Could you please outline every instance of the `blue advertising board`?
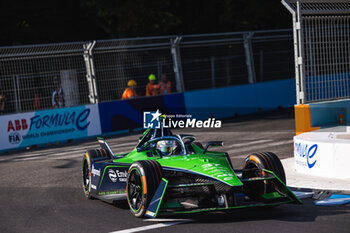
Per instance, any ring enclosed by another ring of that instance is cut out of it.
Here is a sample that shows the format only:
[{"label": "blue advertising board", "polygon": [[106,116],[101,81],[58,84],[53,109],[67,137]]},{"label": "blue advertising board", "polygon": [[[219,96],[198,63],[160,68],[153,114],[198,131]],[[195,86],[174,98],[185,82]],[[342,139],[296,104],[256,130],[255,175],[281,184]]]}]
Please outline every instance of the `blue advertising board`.
[{"label": "blue advertising board", "polygon": [[113,132],[132,129],[139,128],[143,128],[143,112],[148,111],[154,111],[159,110],[163,114],[171,115],[174,114],[185,114],[186,112],[184,101],[184,97],[182,93],[178,93],[174,94],[171,94],[159,96],[155,96],[131,99],[127,100],[120,100],[116,101],[99,103],[99,108],[101,124],[101,129],[103,134],[111,133]]},{"label": "blue advertising board", "polygon": [[73,107],[38,111],[25,113],[5,115],[0,117],[0,151],[25,147],[53,142],[65,141],[71,139],[75,139],[84,138],[101,134],[98,105],[85,105]]},{"label": "blue advertising board", "polygon": [[261,111],[273,110],[279,107],[293,107],[296,101],[295,90],[295,79],[286,79],[282,80],[265,82],[235,86],[233,86],[186,92],[184,93],[185,103],[187,113],[199,119],[206,119],[209,117],[214,117],[218,119],[223,118],[232,117],[236,115],[242,115],[254,113]]}]

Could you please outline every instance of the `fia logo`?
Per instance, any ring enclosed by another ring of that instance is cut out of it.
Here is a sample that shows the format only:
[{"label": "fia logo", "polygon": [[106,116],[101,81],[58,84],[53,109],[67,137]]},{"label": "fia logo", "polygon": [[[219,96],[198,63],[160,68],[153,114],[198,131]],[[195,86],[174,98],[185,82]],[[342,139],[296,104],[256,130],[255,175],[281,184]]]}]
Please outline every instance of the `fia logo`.
[{"label": "fia logo", "polygon": [[21,138],[22,138],[20,134],[17,132],[13,132],[8,135],[9,141],[11,144],[19,144],[21,142]]},{"label": "fia logo", "polygon": [[158,109],[156,112],[144,112],[143,115],[143,127],[144,129],[153,128],[160,128],[160,118],[161,114]]}]

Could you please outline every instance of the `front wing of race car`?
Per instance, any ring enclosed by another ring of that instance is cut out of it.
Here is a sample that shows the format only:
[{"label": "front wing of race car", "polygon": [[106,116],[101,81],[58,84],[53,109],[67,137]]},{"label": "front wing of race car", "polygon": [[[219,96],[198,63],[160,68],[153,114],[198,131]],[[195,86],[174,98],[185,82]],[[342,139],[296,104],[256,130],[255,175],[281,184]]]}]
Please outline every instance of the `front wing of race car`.
[{"label": "front wing of race car", "polygon": [[[290,203],[301,204],[301,201],[294,194],[272,171],[264,170],[265,174],[264,177],[260,177],[245,179],[241,179],[243,186],[239,187],[231,187],[215,182],[210,182],[179,184],[172,184],[171,180],[163,178],[154,195],[147,209],[145,216],[155,219],[160,212],[175,213],[193,213],[213,211],[220,211],[243,208],[269,206],[276,206]],[[254,193],[254,185],[258,185],[265,182],[270,184],[270,191],[262,193]],[[199,196],[203,197],[202,201],[198,198]],[[217,186],[221,186],[220,191]],[[247,190],[248,187],[253,190]]]}]

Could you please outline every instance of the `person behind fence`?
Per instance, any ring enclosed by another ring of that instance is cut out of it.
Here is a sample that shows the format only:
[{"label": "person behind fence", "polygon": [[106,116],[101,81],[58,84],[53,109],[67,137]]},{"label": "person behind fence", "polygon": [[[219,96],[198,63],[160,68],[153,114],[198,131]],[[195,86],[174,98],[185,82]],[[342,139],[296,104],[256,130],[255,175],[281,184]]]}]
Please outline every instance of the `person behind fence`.
[{"label": "person behind fence", "polygon": [[162,94],[160,95],[171,93],[171,84],[170,80],[168,80],[166,75],[164,74],[163,73],[160,81],[158,84],[159,94]]},{"label": "person behind fence", "polygon": [[130,81],[129,79],[127,86],[128,84],[128,88],[126,88],[122,95],[122,99],[129,99],[134,98],[138,96],[136,92],[136,89],[137,85],[136,81],[131,79]]},{"label": "person behind fence", "polygon": [[64,99],[64,95],[63,90],[60,84],[56,78],[54,82],[55,84],[55,89],[52,93],[52,107],[55,108],[60,108],[65,106]]},{"label": "person behind fence", "polygon": [[156,81],[156,76],[154,74],[150,74],[148,78],[149,80],[149,81],[146,87],[146,96],[154,96],[159,94],[158,84],[157,86]]}]

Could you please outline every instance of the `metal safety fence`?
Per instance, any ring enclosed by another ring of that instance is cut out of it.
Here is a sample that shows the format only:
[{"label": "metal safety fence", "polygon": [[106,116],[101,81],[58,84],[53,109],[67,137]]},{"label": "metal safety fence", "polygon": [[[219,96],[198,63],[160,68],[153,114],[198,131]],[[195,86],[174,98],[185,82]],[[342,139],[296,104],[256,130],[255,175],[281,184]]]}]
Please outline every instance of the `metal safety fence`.
[{"label": "metal safety fence", "polygon": [[120,99],[123,92],[127,87],[128,80],[133,79],[137,82],[137,96],[144,96],[149,74],[154,73],[159,80],[164,73],[171,82],[171,92],[178,92],[227,86],[290,78],[294,77],[293,64],[292,29],[276,30],[229,33],[136,38],[92,41],[69,43],[8,47],[0,47],[0,113],[24,112],[28,111],[86,104]]},{"label": "metal safety fence", "polygon": [[64,89],[64,106],[70,106],[77,105],[88,102],[88,91],[85,87],[87,86],[86,69],[83,56],[83,42],[72,43],[49,45],[44,45],[24,46],[0,48],[0,84],[2,107],[5,108],[1,111],[5,113],[18,112],[24,112],[34,110],[52,108],[54,101],[52,93],[60,88]]},{"label": "metal safety fence", "polygon": [[338,99],[346,99],[350,97],[350,0],[283,0],[282,2],[293,15],[293,24],[295,51],[296,84],[297,88],[297,104]]}]

